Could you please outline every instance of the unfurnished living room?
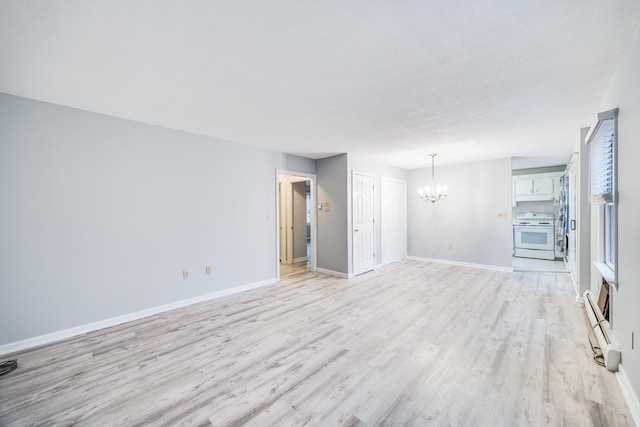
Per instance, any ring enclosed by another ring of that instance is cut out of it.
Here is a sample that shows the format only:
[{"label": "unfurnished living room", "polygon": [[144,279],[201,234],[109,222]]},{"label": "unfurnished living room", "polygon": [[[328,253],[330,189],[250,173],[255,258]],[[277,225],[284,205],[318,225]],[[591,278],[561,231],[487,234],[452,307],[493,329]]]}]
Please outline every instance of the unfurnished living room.
[{"label": "unfurnished living room", "polygon": [[0,426],[640,426],[640,0],[316,1],[34,1],[0,0]]}]

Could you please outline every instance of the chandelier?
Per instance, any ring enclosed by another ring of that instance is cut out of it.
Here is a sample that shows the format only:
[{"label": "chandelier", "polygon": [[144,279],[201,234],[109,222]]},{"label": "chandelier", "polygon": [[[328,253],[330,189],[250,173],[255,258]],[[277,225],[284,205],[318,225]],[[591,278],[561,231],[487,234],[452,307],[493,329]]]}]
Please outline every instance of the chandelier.
[{"label": "chandelier", "polygon": [[435,163],[434,159],[437,154],[430,154],[432,161],[432,183],[431,187],[425,185],[424,189],[419,189],[420,199],[424,201],[429,201],[434,204],[436,201],[441,200],[447,197],[447,186],[440,185],[436,186],[435,183]]}]

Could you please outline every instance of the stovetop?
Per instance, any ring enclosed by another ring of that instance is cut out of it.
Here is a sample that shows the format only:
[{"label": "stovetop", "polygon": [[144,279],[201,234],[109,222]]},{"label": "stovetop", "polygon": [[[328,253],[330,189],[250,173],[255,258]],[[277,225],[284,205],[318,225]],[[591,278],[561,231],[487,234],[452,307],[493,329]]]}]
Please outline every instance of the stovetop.
[{"label": "stovetop", "polygon": [[550,213],[542,212],[527,212],[525,213],[521,213],[516,215],[516,219],[513,225],[547,225],[554,226],[554,214]]}]

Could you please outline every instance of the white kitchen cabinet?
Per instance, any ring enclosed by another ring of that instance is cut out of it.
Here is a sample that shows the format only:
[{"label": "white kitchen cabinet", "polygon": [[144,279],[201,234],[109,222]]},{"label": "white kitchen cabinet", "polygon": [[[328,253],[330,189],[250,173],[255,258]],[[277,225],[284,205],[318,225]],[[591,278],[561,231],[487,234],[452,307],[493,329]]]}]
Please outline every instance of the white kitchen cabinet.
[{"label": "white kitchen cabinet", "polygon": [[556,192],[554,183],[555,183],[556,174],[548,174],[527,175],[513,176],[514,200],[515,202],[526,201],[541,201],[554,200]]},{"label": "white kitchen cabinet", "polygon": [[514,183],[516,200],[523,196],[529,196],[533,195],[533,179],[527,178],[514,178]]}]

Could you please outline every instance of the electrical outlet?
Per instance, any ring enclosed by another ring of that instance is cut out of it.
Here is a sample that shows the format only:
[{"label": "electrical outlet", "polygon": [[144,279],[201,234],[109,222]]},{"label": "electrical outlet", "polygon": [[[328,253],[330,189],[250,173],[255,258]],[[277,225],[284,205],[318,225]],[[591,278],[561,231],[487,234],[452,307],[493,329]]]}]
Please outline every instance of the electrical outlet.
[{"label": "electrical outlet", "polygon": [[183,279],[189,279],[189,272],[187,270],[183,270]]},{"label": "electrical outlet", "polygon": [[450,250],[454,249],[453,248],[453,244],[451,243],[449,243],[448,248]]},{"label": "electrical outlet", "polygon": [[211,270],[211,266],[206,266],[205,269],[205,274],[209,275],[210,273],[211,275],[212,268]]},{"label": "electrical outlet", "polygon": [[507,213],[505,212],[499,212],[497,215],[498,218],[502,219],[506,219],[507,217]]}]

